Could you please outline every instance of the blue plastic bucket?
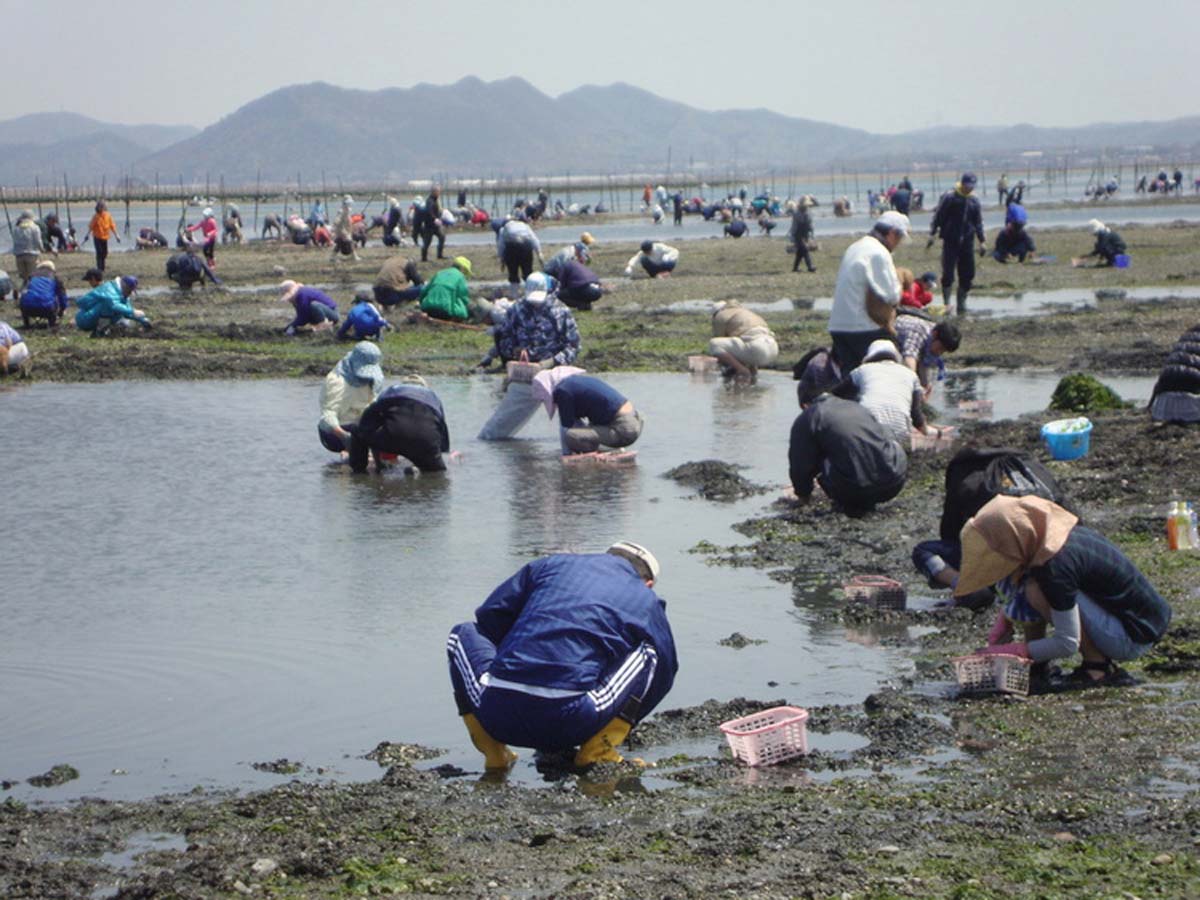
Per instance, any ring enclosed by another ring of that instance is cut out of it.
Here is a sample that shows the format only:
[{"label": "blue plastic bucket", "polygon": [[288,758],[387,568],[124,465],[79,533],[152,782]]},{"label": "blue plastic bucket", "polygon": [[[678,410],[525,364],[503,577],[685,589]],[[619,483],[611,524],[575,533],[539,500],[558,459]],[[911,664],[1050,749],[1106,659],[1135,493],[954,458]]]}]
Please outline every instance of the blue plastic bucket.
[{"label": "blue plastic bucket", "polygon": [[1124,269],[1130,267],[1130,257],[1126,254],[1119,254],[1114,257],[1114,264],[1116,268]]},{"label": "blue plastic bucket", "polygon": [[[1085,456],[1089,449],[1092,423],[1085,418],[1057,420],[1044,425],[1041,430],[1041,438],[1054,460],[1071,460]],[[1077,430],[1066,430],[1079,421],[1086,424]]]}]

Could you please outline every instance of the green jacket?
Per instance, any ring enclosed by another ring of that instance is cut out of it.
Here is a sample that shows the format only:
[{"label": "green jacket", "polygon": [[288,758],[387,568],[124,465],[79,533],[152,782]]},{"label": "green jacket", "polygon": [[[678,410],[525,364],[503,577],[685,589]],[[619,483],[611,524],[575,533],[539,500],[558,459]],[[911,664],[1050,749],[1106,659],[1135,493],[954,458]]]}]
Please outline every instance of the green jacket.
[{"label": "green jacket", "polygon": [[466,278],[458,268],[450,267],[437,272],[423,287],[420,296],[420,310],[435,318],[465,321],[470,317],[469,291]]}]

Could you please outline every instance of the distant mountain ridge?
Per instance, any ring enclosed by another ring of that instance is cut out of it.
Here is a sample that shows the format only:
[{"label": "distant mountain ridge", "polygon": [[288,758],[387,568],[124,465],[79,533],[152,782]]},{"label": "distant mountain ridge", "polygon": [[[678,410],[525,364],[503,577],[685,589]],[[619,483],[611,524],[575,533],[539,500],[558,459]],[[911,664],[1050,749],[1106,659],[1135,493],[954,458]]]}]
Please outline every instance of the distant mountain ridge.
[{"label": "distant mountain ridge", "polygon": [[185,126],[119,126],[67,113],[38,114],[0,122],[0,183],[15,185],[61,180],[63,170],[75,181],[116,181],[125,173],[149,183],[159,171],[165,184],[182,177],[188,184],[224,178],[228,185],[253,185],[260,171],[265,183],[294,182],[298,175],[308,189],[322,182],[332,191],[342,183],[394,183],[441,177],[510,177],[650,172],[689,171],[711,178],[753,171],[822,171],[834,166],[865,169],[884,165],[894,171],[921,163],[1011,165],[1026,152],[1112,158],[1158,154],[1169,160],[1191,160],[1200,149],[1200,115],[1163,122],[1108,123],[1072,128],[1043,128],[1021,123],[1010,127],[938,127],[889,136],[780,114],[764,109],[703,111],[624,83],[581,86],[554,99],[517,77],[488,82],[470,76],[450,85],[425,84],[371,91],[342,88],[320,82],[283,87],[250,102],[201,131]]}]

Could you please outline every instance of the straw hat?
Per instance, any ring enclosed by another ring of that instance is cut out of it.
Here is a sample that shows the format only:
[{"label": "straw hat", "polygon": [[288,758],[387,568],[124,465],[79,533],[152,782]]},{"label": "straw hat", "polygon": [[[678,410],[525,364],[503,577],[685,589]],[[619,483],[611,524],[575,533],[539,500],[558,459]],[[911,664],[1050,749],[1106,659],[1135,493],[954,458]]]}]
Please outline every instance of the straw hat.
[{"label": "straw hat", "polygon": [[959,578],[954,590],[954,596],[962,596],[992,585],[1016,571],[1021,565],[1020,561],[1011,559],[994,551],[970,521],[961,530],[962,561]]}]

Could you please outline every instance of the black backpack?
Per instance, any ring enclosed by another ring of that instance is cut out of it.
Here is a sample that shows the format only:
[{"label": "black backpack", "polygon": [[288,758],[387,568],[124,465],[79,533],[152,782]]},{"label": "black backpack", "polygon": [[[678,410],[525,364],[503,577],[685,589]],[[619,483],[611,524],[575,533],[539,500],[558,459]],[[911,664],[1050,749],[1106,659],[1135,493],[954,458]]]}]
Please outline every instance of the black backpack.
[{"label": "black backpack", "polygon": [[948,463],[945,479],[946,492],[940,530],[941,540],[957,542],[963,525],[995,496],[1038,496],[1070,509],[1064,493],[1051,473],[1044,465],[1023,451],[1010,448],[967,448],[958,452]]}]

